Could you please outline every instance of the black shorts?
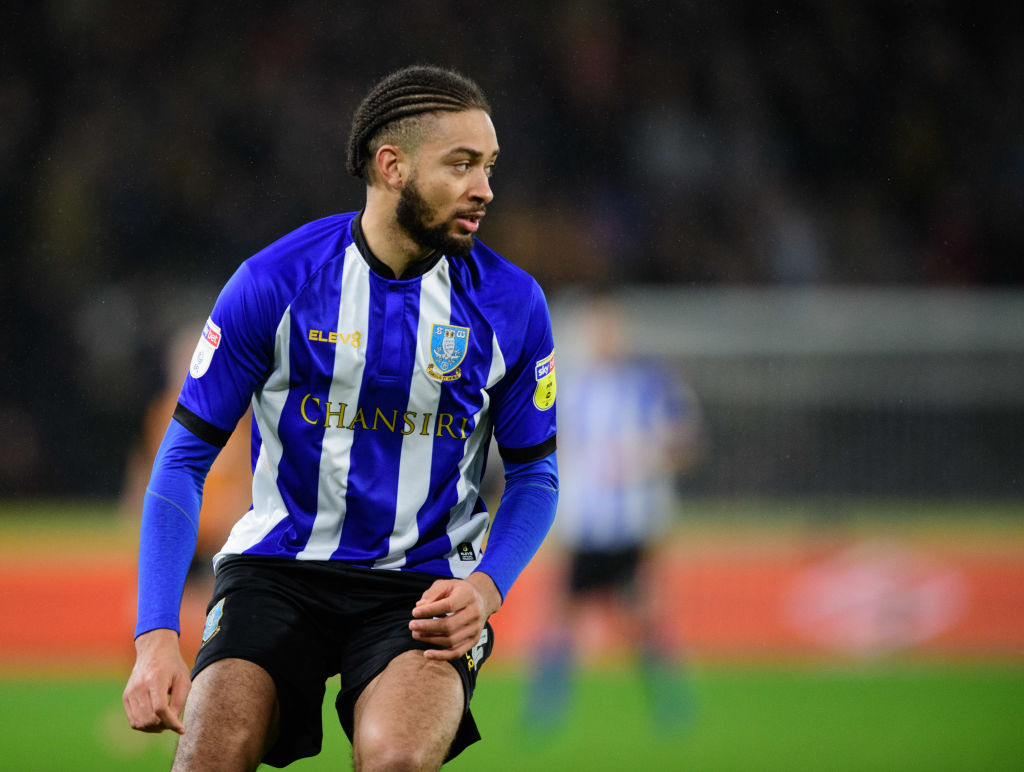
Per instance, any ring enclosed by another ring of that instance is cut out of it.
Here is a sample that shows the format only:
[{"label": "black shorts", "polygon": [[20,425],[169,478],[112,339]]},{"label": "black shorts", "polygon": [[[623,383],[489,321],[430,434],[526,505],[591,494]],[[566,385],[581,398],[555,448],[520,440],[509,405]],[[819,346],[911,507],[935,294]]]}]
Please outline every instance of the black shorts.
[{"label": "black shorts", "polygon": [[[277,768],[320,752],[322,741],[322,706],[327,678],[341,674],[341,690],[335,702],[340,721],[351,741],[355,701],[368,683],[396,656],[407,650],[433,648],[412,638],[408,625],[415,603],[438,576],[407,571],[374,570],[346,566],[335,561],[309,561],[251,556],[224,558],[218,569],[202,642],[191,677],[223,658],[239,658],[255,663],[268,672],[275,682],[280,712],[279,739],[262,760]],[[469,707],[479,669],[493,647],[493,631],[488,623],[478,644],[466,655],[451,662],[461,677],[465,694],[464,714],[447,758],[451,759],[480,737]]]},{"label": "black shorts", "polygon": [[571,594],[583,594],[599,590],[611,589],[628,594],[633,593],[636,588],[637,571],[643,554],[642,548],[635,545],[612,551],[600,551],[578,550],[572,553],[570,561],[569,580],[569,590]]}]

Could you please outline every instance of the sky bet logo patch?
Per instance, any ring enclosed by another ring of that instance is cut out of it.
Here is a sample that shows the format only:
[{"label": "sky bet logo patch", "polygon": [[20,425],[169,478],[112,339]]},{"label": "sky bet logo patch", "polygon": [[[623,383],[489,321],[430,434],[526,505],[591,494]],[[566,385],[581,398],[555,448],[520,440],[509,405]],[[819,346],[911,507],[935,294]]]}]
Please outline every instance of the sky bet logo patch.
[{"label": "sky bet logo patch", "polygon": [[535,377],[537,384],[533,402],[540,411],[546,411],[554,405],[557,389],[555,375],[555,355],[554,350],[549,356],[535,363]]}]

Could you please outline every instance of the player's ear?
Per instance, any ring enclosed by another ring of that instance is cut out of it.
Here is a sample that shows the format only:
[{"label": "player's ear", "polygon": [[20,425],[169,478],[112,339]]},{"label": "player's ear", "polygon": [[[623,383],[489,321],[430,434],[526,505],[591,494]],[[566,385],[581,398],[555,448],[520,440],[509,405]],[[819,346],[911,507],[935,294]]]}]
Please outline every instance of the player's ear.
[{"label": "player's ear", "polygon": [[374,159],[378,175],[388,187],[399,190],[403,185],[408,173],[408,162],[405,155],[401,149],[395,145],[384,144],[378,149]]}]

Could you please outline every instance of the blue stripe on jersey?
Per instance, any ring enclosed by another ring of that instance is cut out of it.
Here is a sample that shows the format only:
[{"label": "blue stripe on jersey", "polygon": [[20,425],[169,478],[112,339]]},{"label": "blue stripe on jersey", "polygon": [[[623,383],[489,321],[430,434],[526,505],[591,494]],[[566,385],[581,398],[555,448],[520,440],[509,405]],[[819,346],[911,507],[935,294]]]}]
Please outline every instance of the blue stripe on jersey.
[{"label": "blue stripe on jersey", "polygon": [[[318,483],[325,428],[322,422],[316,427],[283,421],[276,427],[281,446],[297,449],[283,458],[278,467],[279,488],[291,517],[284,522],[286,526],[269,535],[265,542],[280,537],[283,545],[305,546],[314,524],[313,516],[318,510]],[[284,411],[287,415],[300,412],[307,394],[324,395],[325,402],[330,386],[331,368],[319,351],[307,345],[307,314],[292,315],[290,331],[290,364],[293,372],[307,373],[306,389],[289,391]],[[318,312],[324,313],[337,305],[337,295],[333,292],[323,297],[319,307],[309,311],[318,318],[324,318]]]}]

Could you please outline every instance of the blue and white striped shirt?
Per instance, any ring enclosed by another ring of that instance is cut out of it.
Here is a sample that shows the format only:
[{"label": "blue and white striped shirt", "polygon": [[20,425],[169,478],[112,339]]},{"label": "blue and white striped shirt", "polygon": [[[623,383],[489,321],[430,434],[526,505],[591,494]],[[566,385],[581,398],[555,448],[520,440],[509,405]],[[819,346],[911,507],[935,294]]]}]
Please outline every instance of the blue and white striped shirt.
[{"label": "blue and white striped shirt", "polygon": [[565,545],[576,550],[609,551],[645,545],[656,539],[669,521],[674,499],[676,435],[685,420],[693,420],[695,408],[664,370],[644,361],[624,360],[615,362],[567,363],[561,373],[565,393],[573,395],[560,415],[560,442],[563,452],[560,472],[561,494],[556,530]]},{"label": "blue and white striped shirt", "polygon": [[364,245],[356,213],[321,218],[296,230],[244,262],[218,297],[181,392],[176,418],[198,436],[220,445],[251,401],[253,409],[253,506],[236,524],[215,562],[232,553],[316,560],[333,559],[371,568],[414,570],[464,578],[478,565],[489,516],[478,493],[492,431],[504,460],[520,464],[545,457],[554,450],[555,432],[553,337],[544,293],[530,276],[478,242],[466,260],[436,254],[420,265],[421,274],[397,279]]}]

